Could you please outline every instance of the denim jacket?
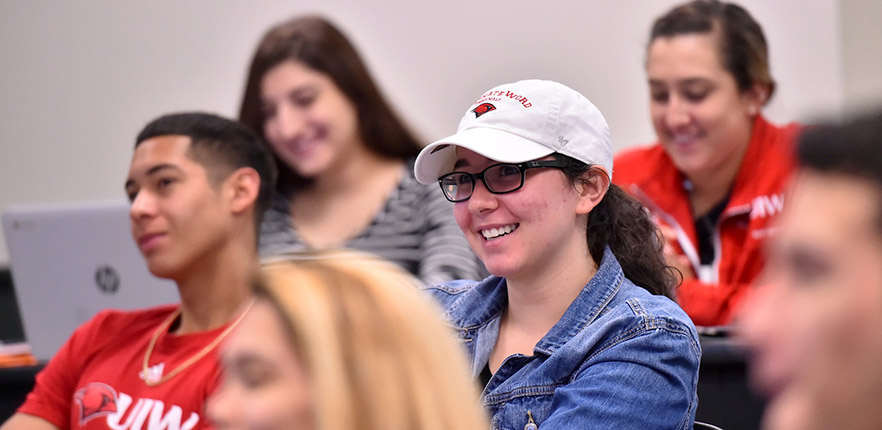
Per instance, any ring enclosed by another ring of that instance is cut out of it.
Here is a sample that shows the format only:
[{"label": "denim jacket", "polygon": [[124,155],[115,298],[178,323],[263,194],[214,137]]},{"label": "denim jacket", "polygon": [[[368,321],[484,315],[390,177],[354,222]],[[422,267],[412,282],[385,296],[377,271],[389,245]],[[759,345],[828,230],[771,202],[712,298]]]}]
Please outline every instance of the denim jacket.
[{"label": "denim jacket", "polygon": [[[541,429],[691,429],[696,412],[698,371],[701,352],[696,331],[688,316],[669,298],[653,295],[625,278],[620,265],[607,247],[597,273],[568,308],[564,315],[536,345],[531,356],[517,354],[507,357],[484,389],[481,399],[491,416],[493,429],[512,430],[532,429],[531,421]],[[487,363],[498,336],[501,316],[507,301],[506,279],[498,277],[490,277],[480,282],[454,281],[427,288],[445,309],[445,317],[454,325],[472,360],[472,374],[477,377]]]}]

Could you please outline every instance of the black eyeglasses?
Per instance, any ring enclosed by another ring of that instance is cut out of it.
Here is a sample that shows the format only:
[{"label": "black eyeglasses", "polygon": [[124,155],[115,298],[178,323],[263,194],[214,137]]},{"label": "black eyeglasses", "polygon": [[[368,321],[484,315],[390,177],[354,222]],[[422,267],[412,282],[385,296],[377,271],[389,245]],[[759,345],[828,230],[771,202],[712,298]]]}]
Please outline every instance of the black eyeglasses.
[{"label": "black eyeglasses", "polygon": [[532,168],[563,168],[563,163],[556,160],[548,160],[546,161],[530,161],[518,164],[502,163],[491,165],[479,173],[475,174],[464,172],[454,172],[446,174],[439,178],[439,183],[446,198],[452,202],[460,202],[468,200],[472,195],[478,178],[483,182],[488,191],[494,194],[503,194],[516,191],[524,186],[525,170]]}]

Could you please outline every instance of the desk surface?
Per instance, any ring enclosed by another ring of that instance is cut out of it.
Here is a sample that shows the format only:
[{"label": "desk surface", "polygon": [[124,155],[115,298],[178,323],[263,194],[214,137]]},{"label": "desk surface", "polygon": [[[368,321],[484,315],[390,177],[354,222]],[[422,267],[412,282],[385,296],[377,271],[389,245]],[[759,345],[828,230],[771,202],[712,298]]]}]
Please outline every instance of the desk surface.
[{"label": "desk surface", "polygon": [[702,354],[701,365],[731,365],[744,366],[746,362],[747,354],[746,350],[743,345],[728,337],[710,336],[699,336],[700,343],[702,348]]}]

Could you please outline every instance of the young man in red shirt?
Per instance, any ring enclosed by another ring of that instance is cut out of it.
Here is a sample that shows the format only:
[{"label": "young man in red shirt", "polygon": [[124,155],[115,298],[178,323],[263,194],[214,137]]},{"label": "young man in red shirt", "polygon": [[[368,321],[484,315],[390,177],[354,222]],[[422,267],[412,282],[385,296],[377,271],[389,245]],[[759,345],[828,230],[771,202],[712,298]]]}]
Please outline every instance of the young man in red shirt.
[{"label": "young man in red shirt", "polygon": [[250,302],[250,281],[258,265],[256,232],[262,215],[270,200],[275,178],[275,167],[265,145],[246,126],[213,115],[198,113],[164,115],[147,125],[138,136],[125,187],[131,202],[131,232],[152,274],[176,281],[181,299],[181,304],[130,312],[105,310],[79,328],[37,377],[36,386],[18,412],[3,425],[1,430],[108,429],[175,429],[184,430],[210,428],[203,414],[205,400],[218,384],[220,370],[214,349],[246,313]]}]

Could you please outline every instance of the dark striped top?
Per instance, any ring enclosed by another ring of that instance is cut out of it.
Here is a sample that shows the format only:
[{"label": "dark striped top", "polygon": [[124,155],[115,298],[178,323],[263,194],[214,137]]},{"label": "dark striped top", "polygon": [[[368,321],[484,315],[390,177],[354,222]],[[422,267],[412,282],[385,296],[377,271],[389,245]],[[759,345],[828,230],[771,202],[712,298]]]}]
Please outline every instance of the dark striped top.
[{"label": "dark striped top", "polygon": [[[446,200],[436,184],[424,185],[417,182],[413,175],[411,162],[397,187],[366,229],[346,243],[345,247],[372,253],[398,264],[428,285],[459,279],[482,279],[487,272],[474,255],[453,217],[452,204]],[[290,213],[290,200],[277,194],[264,217],[259,238],[261,256],[266,257],[311,249],[300,238],[293,226]]]}]

